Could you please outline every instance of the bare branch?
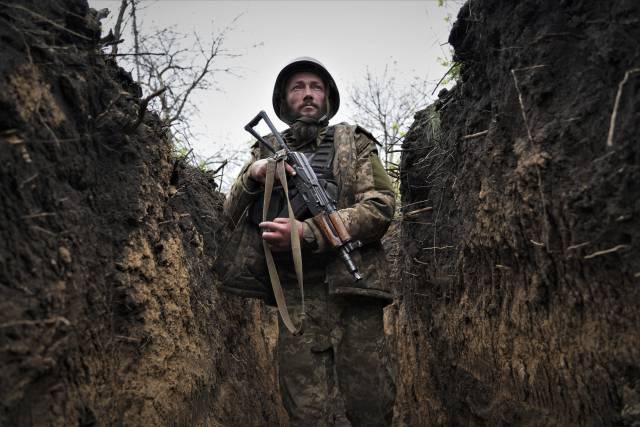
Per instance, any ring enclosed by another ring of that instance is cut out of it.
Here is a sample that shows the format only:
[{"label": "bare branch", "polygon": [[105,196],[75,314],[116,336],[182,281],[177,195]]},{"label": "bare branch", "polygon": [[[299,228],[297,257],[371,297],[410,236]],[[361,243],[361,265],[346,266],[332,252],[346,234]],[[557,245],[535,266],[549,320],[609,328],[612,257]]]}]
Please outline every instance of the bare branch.
[{"label": "bare branch", "polygon": [[386,66],[382,74],[375,76],[368,69],[365,74],[365,80],[363,84],[352,89],[350,95],[350,100],[355,107],[356,113],[353,118],[357,122],[370,130],[379,141],[382,147],[381,158],[388,172],[398,169],[398,153],[402,151],[397,148],[413,120],[414,113],[428,105],[429,96],[420,88],[426,86],[426,82],[422,79],[418,78],[410,85],[401,86],[396,80],[396,73]]},{"label": "bare branch", "polygon": [[616,95],[614,104],[614,108],[610,120],[610,126],[608,134],[607,142],[607,146],[612,146],[613,142],[615,127],[616,119],[618,111],[619,104],[622,93],[623,88],[631,74],[640,73],[640,68],[635,68],[627,71],[625,73],[623,80],[619,83],[618,88]]},{"label": "bare branch", "polygon": [[475,138],[483,136],[487,134],[488,134],[488,130],[484,130],[476,133],[463,136],[463,139],[466,140]]},{"label": "bare branch", "polygon": [[140,82],[140,71],[139,54],[140,50],[139,39],[139,34],[137,26],[137,22],[136,11],[137,3],[136,5],[137,0],[131,0],[131,13],[130,13],[132,20],[132,30],[134,38],[134,52],[137,56],[134,56],[135,60],[136,70],[136,81]]},{"label": "bare branch", "polygon": [[[126,9],[128,4],[128,0],[122,0],[119,11],[118,16],[114,28],[114,39],[119,42],[121,35],[121,28],[124,15]],[[115,56],[118,54],[118,43],[113,43],[111,54]]]},{"label": "bare branch", "polygon": [[166,55],[164,53],[148,52],[140,52],[138,53],[121,53],[111,54],[114,56],[118,56],[122,57],[127,56],[162,56]]},{"label": "bare branch", "polygon": [[148,104],[152,99],[161,95],[168,89],[163,87],[144,98],[141,102],[139,109],[138,117],[136,121],[132,124],[126,127],[125,130],[126,133],[130,132],[136,129],[142,122],[144,118]]},{"label": "bare branch", "polygon": [[[198,87],[210,71],[209,68],[212,61],[217,55],[225,33],[223,33],[213,40],[211,44],[210,50],[204,64],[199,73],[192,82],[182,96],[182,99],[178,107],[175,111],[173,116],[169,120],[170,123],[178,119],[181,115],[185,105],[192,91]],[[200,47],[202,55],[206,55],[202,47],[199,37],[195,33],[196,40]]]},{"label": "bare branch", "polygon": [[215,175],[228,164],[228,160],[224,160],[220,166],[214,170],[213,169],[213,174]]}]

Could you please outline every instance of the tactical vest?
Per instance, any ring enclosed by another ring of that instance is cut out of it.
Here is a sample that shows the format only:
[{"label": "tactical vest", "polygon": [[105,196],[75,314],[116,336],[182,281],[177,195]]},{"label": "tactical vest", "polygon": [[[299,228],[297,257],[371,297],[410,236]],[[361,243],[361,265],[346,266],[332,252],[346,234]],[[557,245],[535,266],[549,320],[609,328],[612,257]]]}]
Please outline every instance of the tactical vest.
[{"label": "tactical vest", "polygon": [[[222,250],[214,267],[220,278],[220,287],[223,291],[244,297],[262,299],[269,304],[274,304],[272,288],[268,276],[261,235],[258,228],[250,217],[251,209],[243,208],[226,246],[232,250]],[[352,254],[354,262],[365,279],[357,282],[343,265],[343,260],[330,250],[322,253],[305,254],[306,265],[305,278],[324,273],[324,281],[330,295],[356,297],[378,298],[390,303],[393,298],[392,282],[388,278],[384,249],[378,239],[366,243]],[[341,123],[336,125],[332,131],[333,144],[327,144],[322,151],[327,150],[326,154],[313,156],[313,167],[324,179],[329,178],[329,187],[334,180],[339,190],[337,194],[337,206],[340,210],[350,208],[357,204],[356,199],[363,195],[357,191],[369,191],[362,181],[375,183],[375,179],[364,171],[364,175],[359,176],[357,168],[351,166],[357,164],[359,152],[375,152],[374,140],[366,131],[356,126]],[[252,204],[258,205],[256,211],[261,214],[262,208],[260,194],[251,193]],[[371,140],[368,147],[359,146],[355,143],[359,135]],[[326,173],[322,169],[332,163],[332,169]],[[265,149],[259,152],[261,158],[268,154]],[[325,257],[320,263],[317,259],[316,255]],[[248,197],[243,188],[241,197]],[[261,216],[257,214],[255,219],[260,220]],[[289,217],[285,213],[280,217]],[[327,162],[320,162],[321,157]],[[276,217],[278,213],[270,215]],[[384,197],[392,197],[388,194]]]},{"label": "tactical vest", "polygon": [[[337,199],[337,186],[333,174],[334,140],[335,128],[332,126],[327,128],[325,135],[315,151],[302,152],[304,153],[317,176],[320,184],[334,201]],[[281,185],[275,185],[273,191],[267,217],[269,221],[279,217],[285,218],[289,218],[287,203],[283,189]],[[289,190],[292,208],[296,219],[303,221],[311,217],[311,214],[305,204],[301,193],[294,187]],[[263,206],[263,197],[261,192],[256,201],[250,208],[249,215],[251,222],[257,225],[262,222]]]}]

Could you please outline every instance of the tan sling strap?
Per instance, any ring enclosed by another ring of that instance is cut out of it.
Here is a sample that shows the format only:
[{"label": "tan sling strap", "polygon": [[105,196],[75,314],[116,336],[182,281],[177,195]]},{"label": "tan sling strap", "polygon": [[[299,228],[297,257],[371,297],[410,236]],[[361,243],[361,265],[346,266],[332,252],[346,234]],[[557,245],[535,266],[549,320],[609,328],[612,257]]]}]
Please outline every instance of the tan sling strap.
[{"label": "tan sling strap", "polygon": [[301,295],[301,315],[300,326],[296,328],[294,325],[287,308],[284,294],[272,253],[266,241],[262,241],[269,274],[278,310],[283,321],[288,330],[294,335],[298,335],[302,334],[305,315],[302,262],[300,238],[296,224],[295,218],[290,201],[283,157],[277,155],[276,158],[268,158],[264,194],[262,222],[267,221],[267,214],[268,210],[276,174],[277,174],[284,191],[288,207],[290,230],[291,228],[291,246],[297,280]]}]

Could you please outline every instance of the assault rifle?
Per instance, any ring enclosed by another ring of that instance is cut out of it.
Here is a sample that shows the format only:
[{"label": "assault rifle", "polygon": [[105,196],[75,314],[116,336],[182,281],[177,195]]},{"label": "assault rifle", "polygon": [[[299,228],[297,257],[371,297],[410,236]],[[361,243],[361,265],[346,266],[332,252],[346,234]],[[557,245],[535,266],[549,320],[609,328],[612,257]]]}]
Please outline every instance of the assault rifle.
[{"label": "assault rifle", "polygon": [[[307,158],[304,154],[290,150],[279,132],[275,128],[265,111],[260,111],[244,128],[272,153],[277,160],[282,158],[295,170],[296,174],[291,179],[311,213],[314,221],[333,248],[337,250],[346,267],[356,281],[363,279],[352,259],[351,253],[361,245],[359,241],[353,241],[337,211],[335,203],[320,183]],[[263,119],[274,136],[281,149],[277,150],[273,147],[261,136],[254,129],[258,124]]]}]

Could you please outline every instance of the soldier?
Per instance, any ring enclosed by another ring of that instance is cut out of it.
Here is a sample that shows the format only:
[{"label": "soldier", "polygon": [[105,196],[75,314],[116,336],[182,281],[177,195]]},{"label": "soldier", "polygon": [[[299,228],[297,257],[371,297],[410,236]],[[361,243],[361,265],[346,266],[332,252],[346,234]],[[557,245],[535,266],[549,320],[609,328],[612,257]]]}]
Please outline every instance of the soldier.
[{"label": "soldier", "polygon": [[[303,335],[293,336],[281,326],[277,347],[282,398],[293,426],[374,426],[390,424],[395,390],[391,374],[383,328],[383,307],[393,299],[385,276],[385,257],[380,241],[394,216],[395,195],[391,182],[378,157],[375,141],[371,134],[362,128],[344,123],[328,127],[329,120],[337,113],[340,101],[338,89],[333,78],[321,63],[312,58],[297,58],[284,67],[276,78],[272,101],[275,114],[291,127],[282,133],[291,149],[306,154],[314,170],[337,203],[339,214],[352,238],[364,244],[351,255],[364,278],[356,283],[295,195],[295,189],[290,192],[303,252],[306,318]],[[235,226],[234,235],[239,236],[237,253],[250,255],[235,257],[235,264],[222,274],[223,289],[245,296],[258,296],[269,300],[269,292],[260,289],[269,278],[265,275],[261,249],[252,236],[264,239],[274,253],[289,308],[294,314],[301,309],[291,257],[290,225],[282,192],[274,193],[275,219],[262,222],[262,196],[268,152],[256,144],[251,159],[240,172],[225,201],[224,210]]]}]

